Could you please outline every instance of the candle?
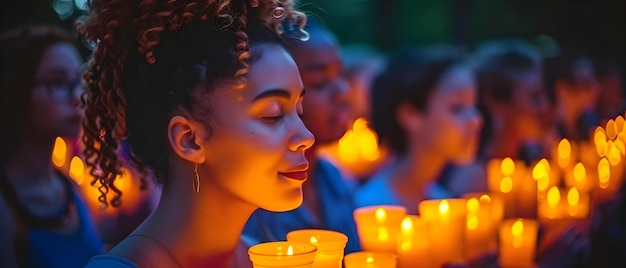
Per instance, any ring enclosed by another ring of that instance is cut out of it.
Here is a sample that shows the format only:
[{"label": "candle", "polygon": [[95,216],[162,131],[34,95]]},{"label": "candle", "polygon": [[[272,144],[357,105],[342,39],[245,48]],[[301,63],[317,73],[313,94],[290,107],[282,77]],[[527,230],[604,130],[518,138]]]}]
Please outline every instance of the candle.
[{"label": "candle", "polygon": [[516,211],[519,189],[527,172],[524,167],[524,163],[518,160],[514,160],[509,157],[502,159],[493,159],[488,162],[487,167],[487,173],[488,187],[490,192],[500,194],[504,204],[504,217],[507,218],[512,217],[516,215]]},{"label": "candle", "polygon": [[538,227],[538,223],[534,220],[530,219],[523,219],[511,219],[503,221],[499,230],[500,245],[499,256],[499,262],[502,267],[534,267],[533,261],[535,256],[535,252]]},{"label": "candle", "polygon": [[314,260],[317,249],[316,246],[307,243],[297,242],[279,241],[277,242],[273,242],[261,243],[250,247],[248,251],[249,257],[253,264],[253,268],[285,267],[298,268],[307,268],[314,267]]},{"label": "candle", "polygon": [[564,138],[558,143],[557,150],[557,158],[559,166],[563,169],[565,169],[570,165],[572,146],[570,142],[565,138]]},{"label": "candle", "polygon": [[383,206],[368,206],[355,209],[353,213],[361,245],[364,251],[383,252],[396,253],[397,247],[397,238],[400,232],[400,224],[406,215],[406,209],[401,206],[385,205]]},{"label": "candle", "polygon": [[409,215],[404,218],[401,223],[401,233],[398,242],[398,253],[399,257],[398,262],[398,267],[402,268],[404,267],[408,268],[419,267],[430,267],[430,250],[428,238],[429,229],[426,221],[414,215]]},{"label": "candle", "polygon": [[587,172],[585,166],[580,162],[575,164],[573,169],[568,170],[565,174],[565,182],[568,187],[576,187],[579,191],[583,191],[587,192],[592,190],[593,186],[593,182],[587,178]]},{"label": "candle", "polygon": [[497,198],[493,199],[487,194],[468,194],[463,196],[467,199],[467,210],[466,237],[465,241],[466,249],[466,258],[471,259],[477,257],[489,251],[497,251],[497,243],[496,241],[497,227],[502,219],[502,207]]},{"label": "candle", "polygon": [[567,196],[567,214],[570,218],[577,219],[582,219],[586,218],[589,212],[589,196],[587,192],[580,192],[575,186],[569,189]]},{"label": "candle", "polygon": [[432,255],[431,264],[435,267],[439,267],[445,263],[463,263],[465,260],[465,244],[461,241],[465,241],[466,219],[466,199],[459,198],[455,199],[431,200],[425,200],[419,203],[418,209],[421,217],[427,221],[430,227],[429,234],[429,238]]},{"label": "candle", "polygon": [[363,251],[361,252],[356,252],[350,253],[345,256],[344,261],[345,268],[397,268],[397,260],[398,256],[392,253],[376,252],[371,252]]},{"label": "candle", "polygon": [[548,190],[547,195],[545,200],[540,200],[538,209],[539,211],[539,217],[542,222],[547,225],[553,225],[565,217],[564,213],[566,209],[563,205],[562,198],[567,198],[563,196],[561,189],[556,186],[553,186]]},{"label": "candle", "polygon": [[348,240],[347,236],[339,232],[317,229],[303,229],[299,230],[294,230],[286,234],[287,241],[311,243],[317,247],[317,250],[314,263],[316,268],[341,268],[344,254],[344,249]]}]

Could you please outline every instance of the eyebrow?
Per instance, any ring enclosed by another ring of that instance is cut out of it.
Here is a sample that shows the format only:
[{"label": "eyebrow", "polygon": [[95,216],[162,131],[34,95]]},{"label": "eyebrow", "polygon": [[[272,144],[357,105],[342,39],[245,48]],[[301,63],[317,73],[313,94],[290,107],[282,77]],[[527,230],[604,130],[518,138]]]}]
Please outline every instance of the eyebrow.
[{"label": "eyebrow", "polygon": [[[289,91],[281,89],[271,89],[265,91],[254,97],[253,102],[265,98],[274,97],[278,97],[282,98],[289,99],[291,98],[291,94]],[[306,90],[302,88],[302,90],[299,97],[303,97],[305,94]]]}]

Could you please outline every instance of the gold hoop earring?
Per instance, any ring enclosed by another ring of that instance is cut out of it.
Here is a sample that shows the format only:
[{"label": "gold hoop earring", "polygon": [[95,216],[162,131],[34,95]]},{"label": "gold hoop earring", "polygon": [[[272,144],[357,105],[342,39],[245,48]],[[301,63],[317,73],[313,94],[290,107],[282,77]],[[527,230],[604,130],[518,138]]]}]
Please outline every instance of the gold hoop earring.
[{"label": "gold hoop earring", "polygon": [[198,194],[199,192],[200,185],[199,178],[198,169],[197,171],[198,164],[196,163],[195,165],[193,179],[193,192],[194,190],[195,194]]}]

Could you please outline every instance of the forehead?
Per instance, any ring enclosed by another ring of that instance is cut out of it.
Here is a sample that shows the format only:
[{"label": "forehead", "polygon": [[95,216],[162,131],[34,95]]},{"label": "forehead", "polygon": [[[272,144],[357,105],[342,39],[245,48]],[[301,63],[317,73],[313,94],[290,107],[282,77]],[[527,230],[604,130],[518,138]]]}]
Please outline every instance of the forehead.
[{"label": "forehead", "polygon": [[475,91],[475,82],[473,74],[469,68],[465,66],[461,65],[457,65],[450,68],[442,74],[436,87],[435,92],[442,93],[450,93],[468,91]]},{"label": "forehead", "polygon": [[302,72],[303,71],[314,69],[320,69],[332,64],[341,64],[340,59],[339,50],[336,44],[329,38],[323,38],[323,36],[319,36],[318,39],[311,39],[308,41],[300,43],[291,50],[292,54]]},{"label": "forehead", "polygon": [[271,45],[263,44],[258,46],[260,52],[260,58],[251,65],[249,72],[246,76],[246,85],[243,94],[251,98],[266,90],[273,89],[281,89],[289,91],[295,91],[292,93],[299,95],[302,88],[302,82],[296,65],[294,61],[284,48],[278,45]]},{"label": "forehead", "polygon": [[54,71],[58,71],[72,73],[79,71],[80,61],[81,61],[77,51],[71,44],[65,43],[58,43],[54,44],[47,48],[41,58],[38,70],[38,75],[44,75],[49,72]]}]

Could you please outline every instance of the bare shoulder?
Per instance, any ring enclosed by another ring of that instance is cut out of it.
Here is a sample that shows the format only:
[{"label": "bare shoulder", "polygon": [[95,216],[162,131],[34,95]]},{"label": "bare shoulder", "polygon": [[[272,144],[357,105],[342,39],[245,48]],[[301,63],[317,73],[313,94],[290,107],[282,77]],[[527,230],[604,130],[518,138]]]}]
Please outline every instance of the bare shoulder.
[{"label": "bare shoulder", "polygon": [[17,233],[17,230],[13,214],[10,207],[5,201],[4,196],[0,192],[0,218],[2,219],[0,222],[0,263],[2,263],[4,267],[17,267],[15,256],[16,256],[14,247],[13,242]]}]

